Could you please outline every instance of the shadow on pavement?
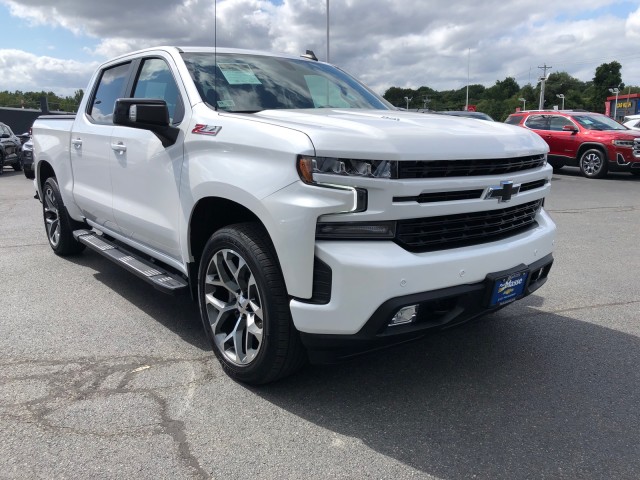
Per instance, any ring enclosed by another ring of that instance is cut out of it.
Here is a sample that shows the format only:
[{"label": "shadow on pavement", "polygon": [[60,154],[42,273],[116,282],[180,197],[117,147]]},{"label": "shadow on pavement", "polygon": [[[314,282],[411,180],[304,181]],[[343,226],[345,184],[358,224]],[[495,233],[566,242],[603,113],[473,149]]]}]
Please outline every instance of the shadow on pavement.
[{"label": "shadow on pavement", "polygon": [[188,343],[204,351],[210,351],[211,347],[207,339],[200,320],[197,303],[191,299],[190,294],[171,296],[160,292],[144,281],[93,251],[87,249],[80,255],[66,258],[71,262],[94,270],[94,277],[114,292],[120,295],[136,307],[144,312]]},{"label": "shadow on pavement", "polygon": [[339,434],[359,439],[372,449],[428,474],[444,479],[487,478],[638,478],[640,466],[640,341],[637,337],[569,318],[528,309],[529,315],[512,315],[508,308],[478,322],[435,334],[408,345],[336,367],[310,367],[293,378],[252,391],[266,400],[312,423]]}]

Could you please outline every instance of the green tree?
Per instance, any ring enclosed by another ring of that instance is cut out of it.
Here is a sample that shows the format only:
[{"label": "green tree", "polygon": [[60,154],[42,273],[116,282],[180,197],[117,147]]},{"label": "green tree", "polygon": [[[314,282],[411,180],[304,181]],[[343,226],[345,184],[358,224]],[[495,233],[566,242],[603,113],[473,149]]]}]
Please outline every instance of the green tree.
[{"label": "green tree", "polygon": [[610,88],[618,88],[623,89],[624,85],[621,78],[621,64],[615,60],[609,63],[604,63],[597,67],[595,73],[593,80],[594,90],[592,96],[592,108],[598,112],[604,112],[604,105],[606,101],[606,97],[611,95]]}]

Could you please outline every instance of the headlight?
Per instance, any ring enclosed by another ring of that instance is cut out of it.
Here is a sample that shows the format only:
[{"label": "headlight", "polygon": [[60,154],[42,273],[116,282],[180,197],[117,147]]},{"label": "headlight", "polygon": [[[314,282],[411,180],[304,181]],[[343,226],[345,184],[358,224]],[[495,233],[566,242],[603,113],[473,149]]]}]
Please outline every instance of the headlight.
[{"label": "headlight", "polygon": [[26,143],[22,145],[22,150],[31,151],[33,150],[33,144]]},{"label": "headlight", "polygon": [[625,148],[633,148],[634,144],[634,140],[613,140],[612,143],[615,146]]},{"label": "headlight", "polygon": [[383,160],[367,160],[347,159],[331,157],[314,157],[299,155],[297,162],[297,169],[301,179],[306,183],[311,184],[315,183],[314,174],[328,174],[344,176],[351,176],[375,178],[392,178],[392,170],[395,168],[396,162]]}]

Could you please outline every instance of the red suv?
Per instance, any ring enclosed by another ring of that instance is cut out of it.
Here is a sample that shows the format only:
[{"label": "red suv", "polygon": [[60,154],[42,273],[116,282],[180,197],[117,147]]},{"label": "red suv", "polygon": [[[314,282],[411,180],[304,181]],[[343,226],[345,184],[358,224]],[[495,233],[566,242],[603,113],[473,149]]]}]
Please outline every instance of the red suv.
[{"label": "red suv", "polygon": [[588,178],[602,178],[610,171],[622,171],[640,175],[640,131],[632,130],[604,115],[583,111],[526,111],[512,114],[507,118],[506,123],[522,126],[537,133],[548,143],[550,151],[547,159],[556,171],[566,165],[579,167],[583,175]]}]

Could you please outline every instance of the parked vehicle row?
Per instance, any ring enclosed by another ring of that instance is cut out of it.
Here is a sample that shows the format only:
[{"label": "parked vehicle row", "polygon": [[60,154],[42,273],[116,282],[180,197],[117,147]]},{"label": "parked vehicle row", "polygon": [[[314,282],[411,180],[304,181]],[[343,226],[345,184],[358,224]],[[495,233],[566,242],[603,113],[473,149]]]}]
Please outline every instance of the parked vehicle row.
[{"label": "parked vehicle row", "polygon": [[9,126],[0,122],[0,175],[2,175],[4,170],[5,165],[13,167],[14,170],[19,171],[22,169],[21,154],[21,149],[22,143],[19,137],[15,135]]},{"label": "parked vehicle row", "polygon": [[535,132],[543,138],[549,146],[549,162],[556,171],[565,166],[578,166],[582,174],[588,178],[603,178],[610,172],[628,172],[635,175],[640,175],[640,131],[635,131],[602,114],[583,111],[543,111],[535,110],[514,113],[507,118],[506,123],[520,126]]}]

